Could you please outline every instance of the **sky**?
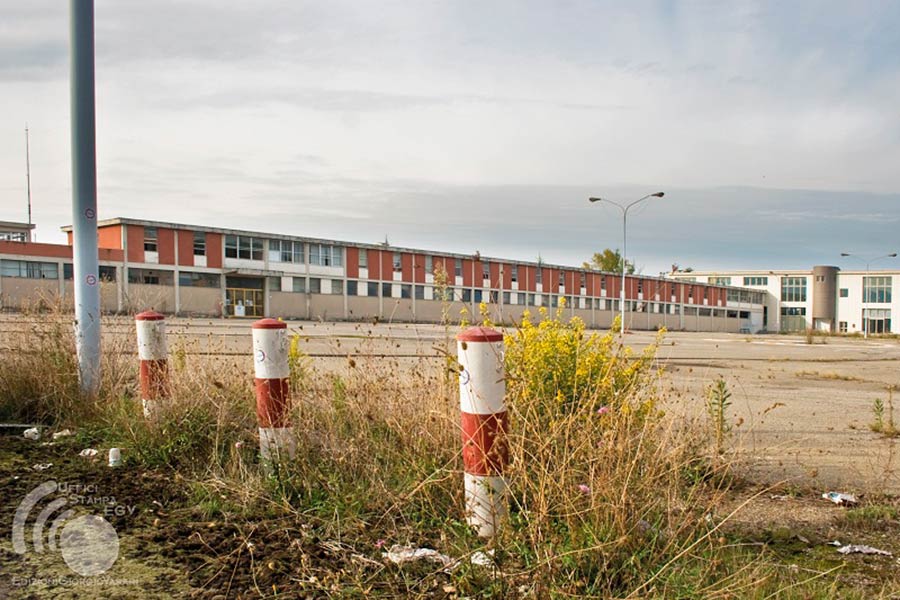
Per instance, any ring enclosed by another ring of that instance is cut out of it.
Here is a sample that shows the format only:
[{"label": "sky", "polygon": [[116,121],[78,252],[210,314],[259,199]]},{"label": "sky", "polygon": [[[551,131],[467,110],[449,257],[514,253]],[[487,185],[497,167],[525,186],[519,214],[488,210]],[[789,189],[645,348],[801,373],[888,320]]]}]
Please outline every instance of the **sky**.
[{"label": "sky", "polygon": [[[900,2],[730,2],[344,1],[96,0],[97,171],[99,218],[121,216],[265,231],[403,246],[577,265],[599,249],[622,247],[622,216],[613,206],[587,203],[589,195],[627,202],[659,190],[667,193],[628,212],[628,255],[644,273],[655,274],[677,264],[698,269],[782,269],[824,264],[858,268],[840,252],[877,255],[900,250]],[[0,220],[26,220],[25,127],[30,129],[32,190],[37,241],[63,242],[59,227],[71,222],[68,3],[57,0],[0,1]]]}]

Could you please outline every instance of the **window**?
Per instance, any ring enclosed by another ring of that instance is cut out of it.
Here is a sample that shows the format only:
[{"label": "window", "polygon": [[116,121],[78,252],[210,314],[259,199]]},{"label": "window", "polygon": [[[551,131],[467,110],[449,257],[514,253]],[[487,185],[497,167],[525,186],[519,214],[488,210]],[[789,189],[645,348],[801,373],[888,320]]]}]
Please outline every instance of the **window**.
[{"label": "window", "polygon": [[707,282],[712,285],[729,286],[731,285],[731,277],[710,277]]},{"label": "window", "polygon": [[511,265],[510,270],[511,282],[517,282],[518,280],[518,270],[517,265]]},{"label": "window", "polygon": [[368,258],[367,249],[361,248],[358,253],[358,267],[362,269],[363,268],[368,268]]},{"label": "window", "polygon": [[25,232],[0,231],[0,241],[10,241],[25,242],[27,241],[27,237]]},{"label": "window", "polygon": [[604,291],[608,288],[607,287],[606,277],[601,276],[600,279],[601,290]]},{"label": "window", "polygon": [[768,277],[762,276],[751,276],[749,277],[743,277],[743,286],[768,286]]},{"label": "window", "polygon": [[383,297],[388,298],[392,297],[392,284],[388,283],[383,283],[381,287],[382,295]]},{"label": "window", "polygon": [[14,277],[36,279],[59,279],[58,263],[25,261],[13,260],[2,260],[0,263],[0,276],[7,277]]},{"label": "window", "polygon": [[113,282],[117,280],[117,268],[113,266],[99,265],[99,276],[101,281],[111,281]]},{"label": "window", "polygon": [[251,260],[263,260],[263,246],[262,239],[245,236],[226,235],[225,244],[225,254],[226,258],[235,258]]},{"label": "window", "polygon": [[414,289],[414,298],[418,300],[424,300],[425,298],[424,290],[424,286],[418,285],[416,285]]},{"label": "window", "polygon": [[868,308],[863,310],[863,323],[864,329],[870,333],[881,334],[891,332],[891,309],[874,309]]},{"label": "window", "polygon": [[709,288],[704,286],[703,291],[703,298],[704,300],[708,300],[709,294]]},{"label": "window", "polygon": [[863,297],[865,303],[890,303],[892,296],[892,276],[870,276],[863,278]]},{"label": "window", "polygon": [[398,252],[393,252],[393,272],[402,272],[402,265],[401,254]]},{"label": "window", "polygon": [[482,266],[482,270],[483,276],[482,274],[483,279],[488,280],[490,279],[490,268],[489,263],[483,261]]},{"label": "window", "polygon": [[158,233],[156,227],[144,227],[144,251],[151,252],[157,252],[158,244]]},{"label": "window", "polygon": [[581,274],[580,272],[580,288],[584,289],[584,288],[588,287],[586,285],[586,273],[582,272]]},{"label": "window", "polygon": [[128,282],[134,284],[157,285],[166,285],[171,286],[174,282],[174,271],[162,271],[143,269],[138,269],[128,268]]},{"label": "window", "polygon": [[[474,293],[474,301],[477,303],[481,303],[483,299],[483,295],[482,290],[478,289],[476,289]],[[466,301],[470,301],[467,298]]]},{"label": "window", "polygon": [[292,293],[306,293],[306,282],[305,278],[299,277],[292,277]]},{"label": "window", "polygon": [[840,288],[839,291],[839,297],[843,298],[847,298],[849,294],[849,292],[848,288]]},{"label": "window", "polygon": [[637,283],[637,292],[638,294],[642,294],[643,292],[643,282],[642,280],[638,280]]},{"label": "window", "polygon": [[543,269],[539,266],[536,270],[535,275],[535,283],[538,284],[542,284],[542,273]]},{"label": "window", "polygon": [[332,280],[331,285],[331,293],[337,295],[343,295],[343,280]]},{"label": "window", "polygon": [[805,302],[807,298],[807,277],[785,277],[782,279],[781,300],[784,302]]},{"label": "window", "polygon": [[186,271],[179,272],[179,286],[194,287],[216,288],[220,287],[220,278],[219,274],[213,273],[205,273]]},{"label": "window", "polygon": [[412,292],[411,285],[407,284],[400,286],[401,290],[401,298],[408,299],[411,297]]},{"label": "window", "polygon": [[282,240],[269,240],[269,262],[281,262],[302,264],[304,261],[304,254],[303,243],[298,241]]},{"label": "window", "polygon": [[434,269],[433,266],[433,257],[431,256],[426,256],[425,259],[425,273],[428,274],[433,274]]},{"label": "window", "polygon": [[462,260],[458,258],[456,259],[455,260],[455,277],[461,277],[462,275]]},{"label": "window", "polygon": [[564,287],[565,285],[565,274],[562,270],[559,273],[559,280],[558,282],[559,286]]},{"label": "window", "polygon": [[349,280],[351,281],[347,281],[347,296],[358,296],[358,282],[354,280]]},{"label": "window", "polygon": [[322,266],[343,266],[343,248],[339,246],[335,246],[324,244],[318,244],[314,243],[310,245],[310,253],[309,260],[311,265]]},{"label": "window", "polygon": [[502,300],[503,304],[510,304],[511,299],[510,296],[510,292],[503,292],[502,295]]},{"label": "window", "polygon": [[839,332],[842,333],[847,333],[848,331],[848,323],[845,321],[839,321]]},{"label": "window", "polygon": [[321,294],[321,278],[309,278],[309,285],[308,292],[314,294]]},{"label": "window", "polygon": [[781,307],[781,316],[806,316],[806,307]]},{"label": "window", "polygon": [[371,297],[378,297],[378,284],[375,282],[367,282],[367,295]]},{"label": "window", "polygon": [[195,231],[193,234],[193,256],[206,256],[206,236],[205,232],[201,232]]}]

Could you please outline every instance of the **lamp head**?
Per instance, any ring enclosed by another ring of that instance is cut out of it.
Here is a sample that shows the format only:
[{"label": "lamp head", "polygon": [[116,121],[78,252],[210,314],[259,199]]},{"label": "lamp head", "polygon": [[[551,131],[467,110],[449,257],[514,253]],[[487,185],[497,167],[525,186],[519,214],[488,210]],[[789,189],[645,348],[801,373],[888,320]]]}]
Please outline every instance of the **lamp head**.
[{"label": "lamp head", "polygon": [[850,256],[850,254],[845,252],[843,252],[840,254],[843,258],[844,257]]},{"label": "lamp head", "polygon": [[887,256],[889,257],[896,257],[899,255],[896,252],[894,253],[892,253]]},{"label": "lamp head", "polygon": [[652,197],[656,197],[661,198],[663,197],[665,193],[663,192],[658,192],[650,195]]},{"label": "lamp head", "polygon": [[589,200],[589,202],[594,203],[602,201],[603,199],[599,197],[590,197]]}]

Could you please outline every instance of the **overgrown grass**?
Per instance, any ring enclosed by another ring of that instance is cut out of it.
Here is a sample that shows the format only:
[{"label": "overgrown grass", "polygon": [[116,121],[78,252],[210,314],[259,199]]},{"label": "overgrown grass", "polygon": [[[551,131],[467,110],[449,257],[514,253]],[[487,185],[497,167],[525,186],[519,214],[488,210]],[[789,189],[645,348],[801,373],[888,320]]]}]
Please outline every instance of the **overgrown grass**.
[{"label": "overgrown grass", "polygon": [[[612,335],[589,335],[580,320],[564,321],[560,313],[542,316],[539,325],[527,320],[506,337],[507,399],[511,420],[509,482],[510,517],[490,542],[477,538],[464,522],[456,362],[421,359],[346,358],[328,365],[304,357],[299,336],[291,344],[292,417],[297,437],[297,457],[266,473],[258,463],[251,360],[200,356],[173,342],[170,395],[151,422],[142,417],[136,383],[136,357],[114,347],[105,347],[103,386],[96,400],[78,395],[71,329],[50,321],[17,342],[29,352],[5,353],[0,361],[0,411],[8,417],[76,427],[82,442],[122,447],[130,464],[173,471],[205,519],[291,519],[313,528],[320,539],[335,540],[377,559],[376,541],[432,547],[461,559],[486,548],[494,551],[495,569],[463,564],[448,576],[457,594],[474,597],[792,598],[831,597],[834,585],[823,572],[788,571],[765,549],[746,545],[726,532],[727,516],[715,518],[730,481],[730,464],[720,459],[726,436],[710,436],[708,428],[668,418],[660,408],[654,346],[635,356]],[[381,569],[365,584],[387,595],[428,596],[431,588],[394,567]],[[728,406],[720,401],[722,424]]]}]

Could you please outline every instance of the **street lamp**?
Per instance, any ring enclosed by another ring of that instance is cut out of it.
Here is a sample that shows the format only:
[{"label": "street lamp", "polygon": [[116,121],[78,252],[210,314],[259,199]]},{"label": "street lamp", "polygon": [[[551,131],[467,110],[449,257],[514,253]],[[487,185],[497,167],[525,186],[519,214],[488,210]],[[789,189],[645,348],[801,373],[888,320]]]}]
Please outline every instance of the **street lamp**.
[{"label": "street lamp", "polygon": [[865,288],[866,279],[869,279],[869,274],[870,264],[879,260],[887,258],[893,258],[899,256],[896,252],[872,258],[864,257],[850,253],[842,252],[840,257],[849,257],[854,258],[863,262],[866,264],[866,275],[863,281],[862,291],[863,297],[863,309],[864,331],[864,339],[868,338],[869,321],[867,312],[868,299]]},{"label": "street lamp", "polygon": [[620,209],[623,215],[623,248],[621,266],[622,272],[620,296],[621,321],[620,326],[620,334],[624,341],[625,319],[625,274],[627,262],[626,258],[627,254],[627,218],[628,210],[639,203],[652,197],[661,198],[664,196],[664,192],[656,192],[658,193],[649,194],[626,205],[604,198],[596,197],[590,197],[588,201],[592,203],[601,202],[606,202]]}]

